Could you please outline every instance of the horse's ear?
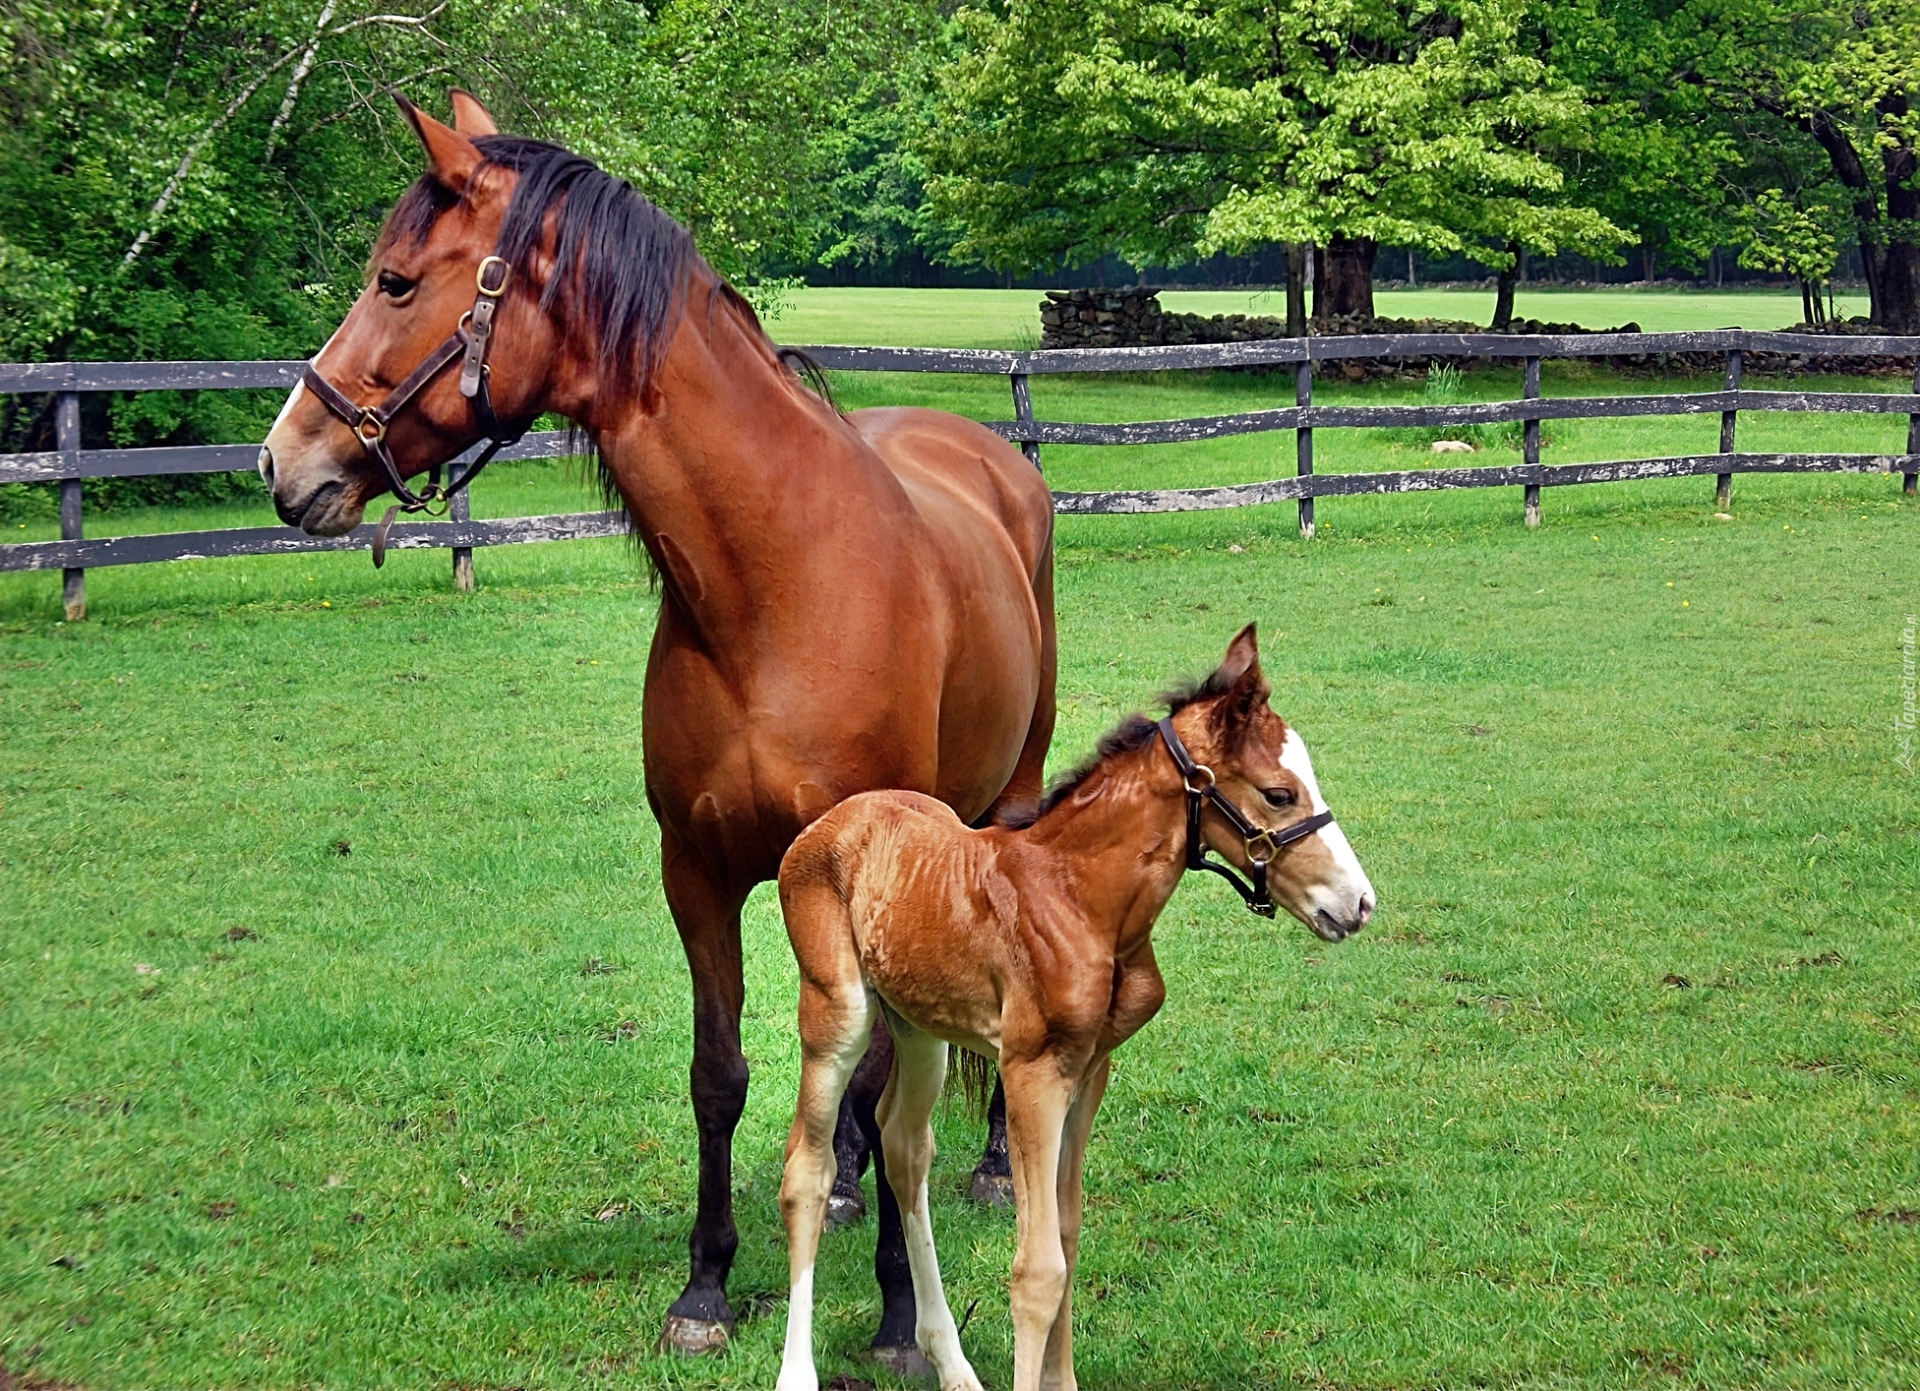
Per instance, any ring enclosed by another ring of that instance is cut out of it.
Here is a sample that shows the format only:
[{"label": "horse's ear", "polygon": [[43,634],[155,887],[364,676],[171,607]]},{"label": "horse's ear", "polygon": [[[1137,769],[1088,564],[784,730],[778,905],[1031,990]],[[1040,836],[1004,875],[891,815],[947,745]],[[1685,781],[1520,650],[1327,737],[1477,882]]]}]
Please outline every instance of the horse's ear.
[{"label": "horse's ear", "polygon": [[467,137],[439,122],[412,104],[407,98],[396,92],[394,99],[420,139],[428,154],[431,176],[444,187],[456,194],[464,192],[470,179],[483,160],[482,155]]},{"label": "horse's ear", "polygon": [[1230,642],[1215,680],[1227,686],[1226,698],[1218,708],[1225,729],[1230,733],[1245,726],[1257,708],[1269,699],[1271,688],[1260,667],[1255,625],[1251,622]]},{"label": "horse's ear", "polygon": [[497,125],[485,107],[469,93],[461,89],[456,88],[449,91],[454,119],[454,130],[459,134],[469,138],[499,134]]}]

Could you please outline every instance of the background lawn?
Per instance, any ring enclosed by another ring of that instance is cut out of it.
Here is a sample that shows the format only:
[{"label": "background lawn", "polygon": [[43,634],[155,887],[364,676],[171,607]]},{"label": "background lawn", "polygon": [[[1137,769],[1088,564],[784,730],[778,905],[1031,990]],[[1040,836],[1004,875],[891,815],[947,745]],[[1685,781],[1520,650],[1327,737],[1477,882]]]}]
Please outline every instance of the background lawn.
[{"label": "background lawn", "polygon": [[[1547,491],[1540,530],[1520,525],[1518,489],[1320,501],[1321,537],[1301,544],[1291,509],[1061,521],[1059,768],[1175,676],[1204,672],[1241,621],[1259,619],[1277,708],[1311,739],[1324,785],[1381,894],[1376,923],[1340,948],[1246,915],[1223,885],[1183,885],[1156,937],[1171,989],[1164,1014],[1123,1054],[1093,1145],[1077,1315],[1081,1379],[1091,1387],[1904,1387],[1919,1379],[1920,993],[1914,946],[1920,804],[1892,733],[1920,510],[1886,477],[1741,477],[1731,523],[1709,518],[1710,478]],[[765,1387],[775,1377],[785,1310],[777,1173],[796,1080],[791,960],[769,889],[748,905],[750,1106],[737,1141],[740,1340],[726,1358],[681,1364],[649,1350],[681,1277],[694,1188],[686,973],[661,897],[638,751],[639,693],[654,605],[630,545],[608,541],[482,551],[476,595],[450,594],[444,552],[261,558],[92,571],[88,623],[61,624],[55,576],[0,575],[0,1365],[92,1387]],[[980,1129],[958,1112],[942,1117],[934,1215],[955,1310],[979,1303],[964,1340],[990,1387],[1009,1383],[1011,1221],[962,1200]],[[1291,382],[1249,373],[1035,382],[1043,418],[1152,418],[1279,403]],[[1059,488],[1290,473],[1289,433],[1152,451],[1047,449]],[[855,1374],[875,1315],[869,1223],[824,1245],[818,1326],[822,1375]],[[1548,461],[1711,448],[1717,420],[1586,423],[1548,444]],[[503,466],[476,490],[481,516],[593,506],[575,463]],[[1751,417],[1740,428],[1752,447],[1894,448],[1904,421]],[[847,404],[916,399],[1005,419],[1001,381],[843,375]],[[271,522],[264,506],[106,513],[89,532]],[[1411,467],[1421,456],[1369,431],[1320,431],[1321,467]],[[1548,367],[1549,393],[1655,389],[1659,384]],[[1404,399],[1418,385],[1324,386],[1323,399]],[[1517,378],[1473,374],[1472,394],[1516,395]]]},{"label": "background lawn", "polygon": [[[1044,294],[1034,290],[919,289],[816,287],[800,289],[770,328],[783,341],[799,344],[864,344],[1030,348],[1038,346],[1037,306]],[[1603,330],[1633,321],[1649,332],[1740,327],[1773,330],[1801,320],[1799,296],[1791,291],[1724,291],[1657,289],[1560,290],[1527,285],[1516,292],[1516,314]],[[1493,310],[1492,290],[1376,290],[1376,308],[1381,315],[1487,322]],[[1275,292],[1174,290],[1161,294],[1161,304],[1169,311],[1209,314],[1242,313],[1284,317],[1284,295]],[[1842,317],[1866,312],[1865,296],[1836,296],[1836,310]]]}]

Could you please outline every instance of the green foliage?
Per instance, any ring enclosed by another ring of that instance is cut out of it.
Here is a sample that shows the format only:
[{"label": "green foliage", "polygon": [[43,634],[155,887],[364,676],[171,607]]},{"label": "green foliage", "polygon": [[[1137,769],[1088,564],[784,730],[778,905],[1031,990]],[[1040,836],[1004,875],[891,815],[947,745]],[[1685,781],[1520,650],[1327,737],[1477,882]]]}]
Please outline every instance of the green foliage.
[{"label": "green foliage", "polygon": [[[914,26],[885,22],[894,7],[762,0],[674,0],[653,10],[621,0],[390,3],[386,0],[96,0],[79,6],[0,0],[0,357],[269,359],[311,354],[361,289],[364,257],[386,208],[422,166],[417,147],[384,93],[397,86],[435,109],[447,85],[465,85],[491,104],[503,128],[569,143],[625,176],[691,227],[708,258],[771,309],[784,285],[755,288],[768,269],[809,249],[828,181],[824,132],[856,90],[894,60]],[[88,439],[131,445],[249,438],[271,421],[273,401],[209,393],[107,399],[85,419]],[[29,401],[0,421],[0,448],[45,439],[46,411]]]},{"label": "green foliage", "polygon": [[1584,95],[1538,54],[1537,26],[1522,0],[1457,0],[1440,8],[1381,0],[1288,0],[1280,5],[1143,0],[1089,7],[1066,0],[1019,0],[956,16],[965,51],[945,72],[939,120],[926,137],[935,209],[968,228],[954,250],[991,265],[1025,267],[1116,252],[1138,263],[1164,264],[1261,243],[1363,238],[1440,253],[1466,250],[1500,265],[1509,241],[1549,253],[1565,247],[1603,256],[1627,235],[1593,208],[1569,199],[1557,158],[1592,142]]},{"label": "green foliage", "polygon": [[1780,189],[1770,189],[1757,195],[1753,212],[1753,241],[1739,254],[1740,265],[1785,274],[1805,283],[1820,284],[1829,278],[1837,256],[1836,241],[1831,228],[1832,210],[1823,204],[1797,207]]}]

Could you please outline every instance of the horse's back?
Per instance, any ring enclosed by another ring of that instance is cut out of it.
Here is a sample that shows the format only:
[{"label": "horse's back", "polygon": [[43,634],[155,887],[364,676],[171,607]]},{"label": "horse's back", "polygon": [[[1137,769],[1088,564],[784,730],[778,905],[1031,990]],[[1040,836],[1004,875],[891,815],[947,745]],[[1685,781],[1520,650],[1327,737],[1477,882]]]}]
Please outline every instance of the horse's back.
[{"label": "horse's back", "polygon": [[1018,450],[983,425],[945,411],[918,407],[879,407],[848,413],[847,420],[922,506],[940,507],[939,498],[989,515],[1011,539],[1022,560],[1027,577],[1033,579],[1050,552],[1053,499],[1039,471]]}]

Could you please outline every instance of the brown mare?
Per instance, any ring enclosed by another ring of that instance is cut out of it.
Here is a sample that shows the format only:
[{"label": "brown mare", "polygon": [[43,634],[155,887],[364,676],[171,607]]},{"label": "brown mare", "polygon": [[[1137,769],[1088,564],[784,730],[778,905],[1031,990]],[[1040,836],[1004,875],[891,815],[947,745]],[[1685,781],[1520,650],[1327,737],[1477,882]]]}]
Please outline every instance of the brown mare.
[{"label": "brown mare", "polygon": [[835,1168],[831,1145],[837,1109],[878,1015],[894,1037],[893,1072],[879,1107],[886,1176],[903,1211],[919,1318],[917,1336],[945,1391],[979,1391],[942,1291],[928,1212],[927,1173],[935,1150],[929,1117],[944,1080],[949,1043],[1000,1061],[1019,1225],[1010,1292],[1015,1333],[1014,1391],[1072,1391],[1071,1286],[1081,1222],[1082,1170],[1089,1131],[1108,1080],[1110,1053],[1154,1016],[1165,997],[1149,934],[1182,875],[1211,846],[1253,879],[1241,888],[1254,910],[1271,914],[1267,893],[1322,937],[1335,942],[1363,927],[1375,906],[1372,887],[1321,797],[1303,741],[1270,710],[1251,624],[1233,640],[1220,667],[1197,690],[1171,697],[1168,720],[1128,719],[1102,742],[1097,760],[1053,790],[1034,816],[972,831],[943,803],[917,793],[876,791],[848,800],[811,825],[789,848],[778,877],[782,907],[801,973],[802,1076],[781,1195],[790,1255],[789,1325],[778,1391],[816,1391],[811,1332],[815,1252]]},{"label": "brown mare", "polygon": [[[699,1135],[698,1212],[690,1239],[691,1278],[668,1316],[662,1344],[691,1352],[723,1344],[734,1319],[723,1286],[738,1242],[730,1200],[731,1140],[749,1085],[739,1031],[744,991],[739,911],[751,887],[774,876],[784,850],[808,823],[850,794],[881,787],[921,790],[969,821],[1038,791],[1055,712],[1051,497],[1035,468],[981,425],[928,409],[873,409],[842,415],[801,383],[743,301],[697,254],[686,231],[627,185],[566,150],[500,134],[477,101],[456,92],[454,129],[402,102],[431,166],[395,207],[375,248],[369,285],[280,412],[259,461],[282,519],[313,534],[338,535],[359,524],[368,502],[459,453],[480,438],[510,436],[543,411],[566,415],[584,429],[663,582],[641,709],[646,792],[661,829],[663,887],[693,975],[694,1035],[691,1088]],[[881,1180],[879,1274],[884,1312],[876,1347],[912,1353],[913,1297],[890,1187]],[[878,1055],[861,1117],[867,1127],[887,1066]]]}]

